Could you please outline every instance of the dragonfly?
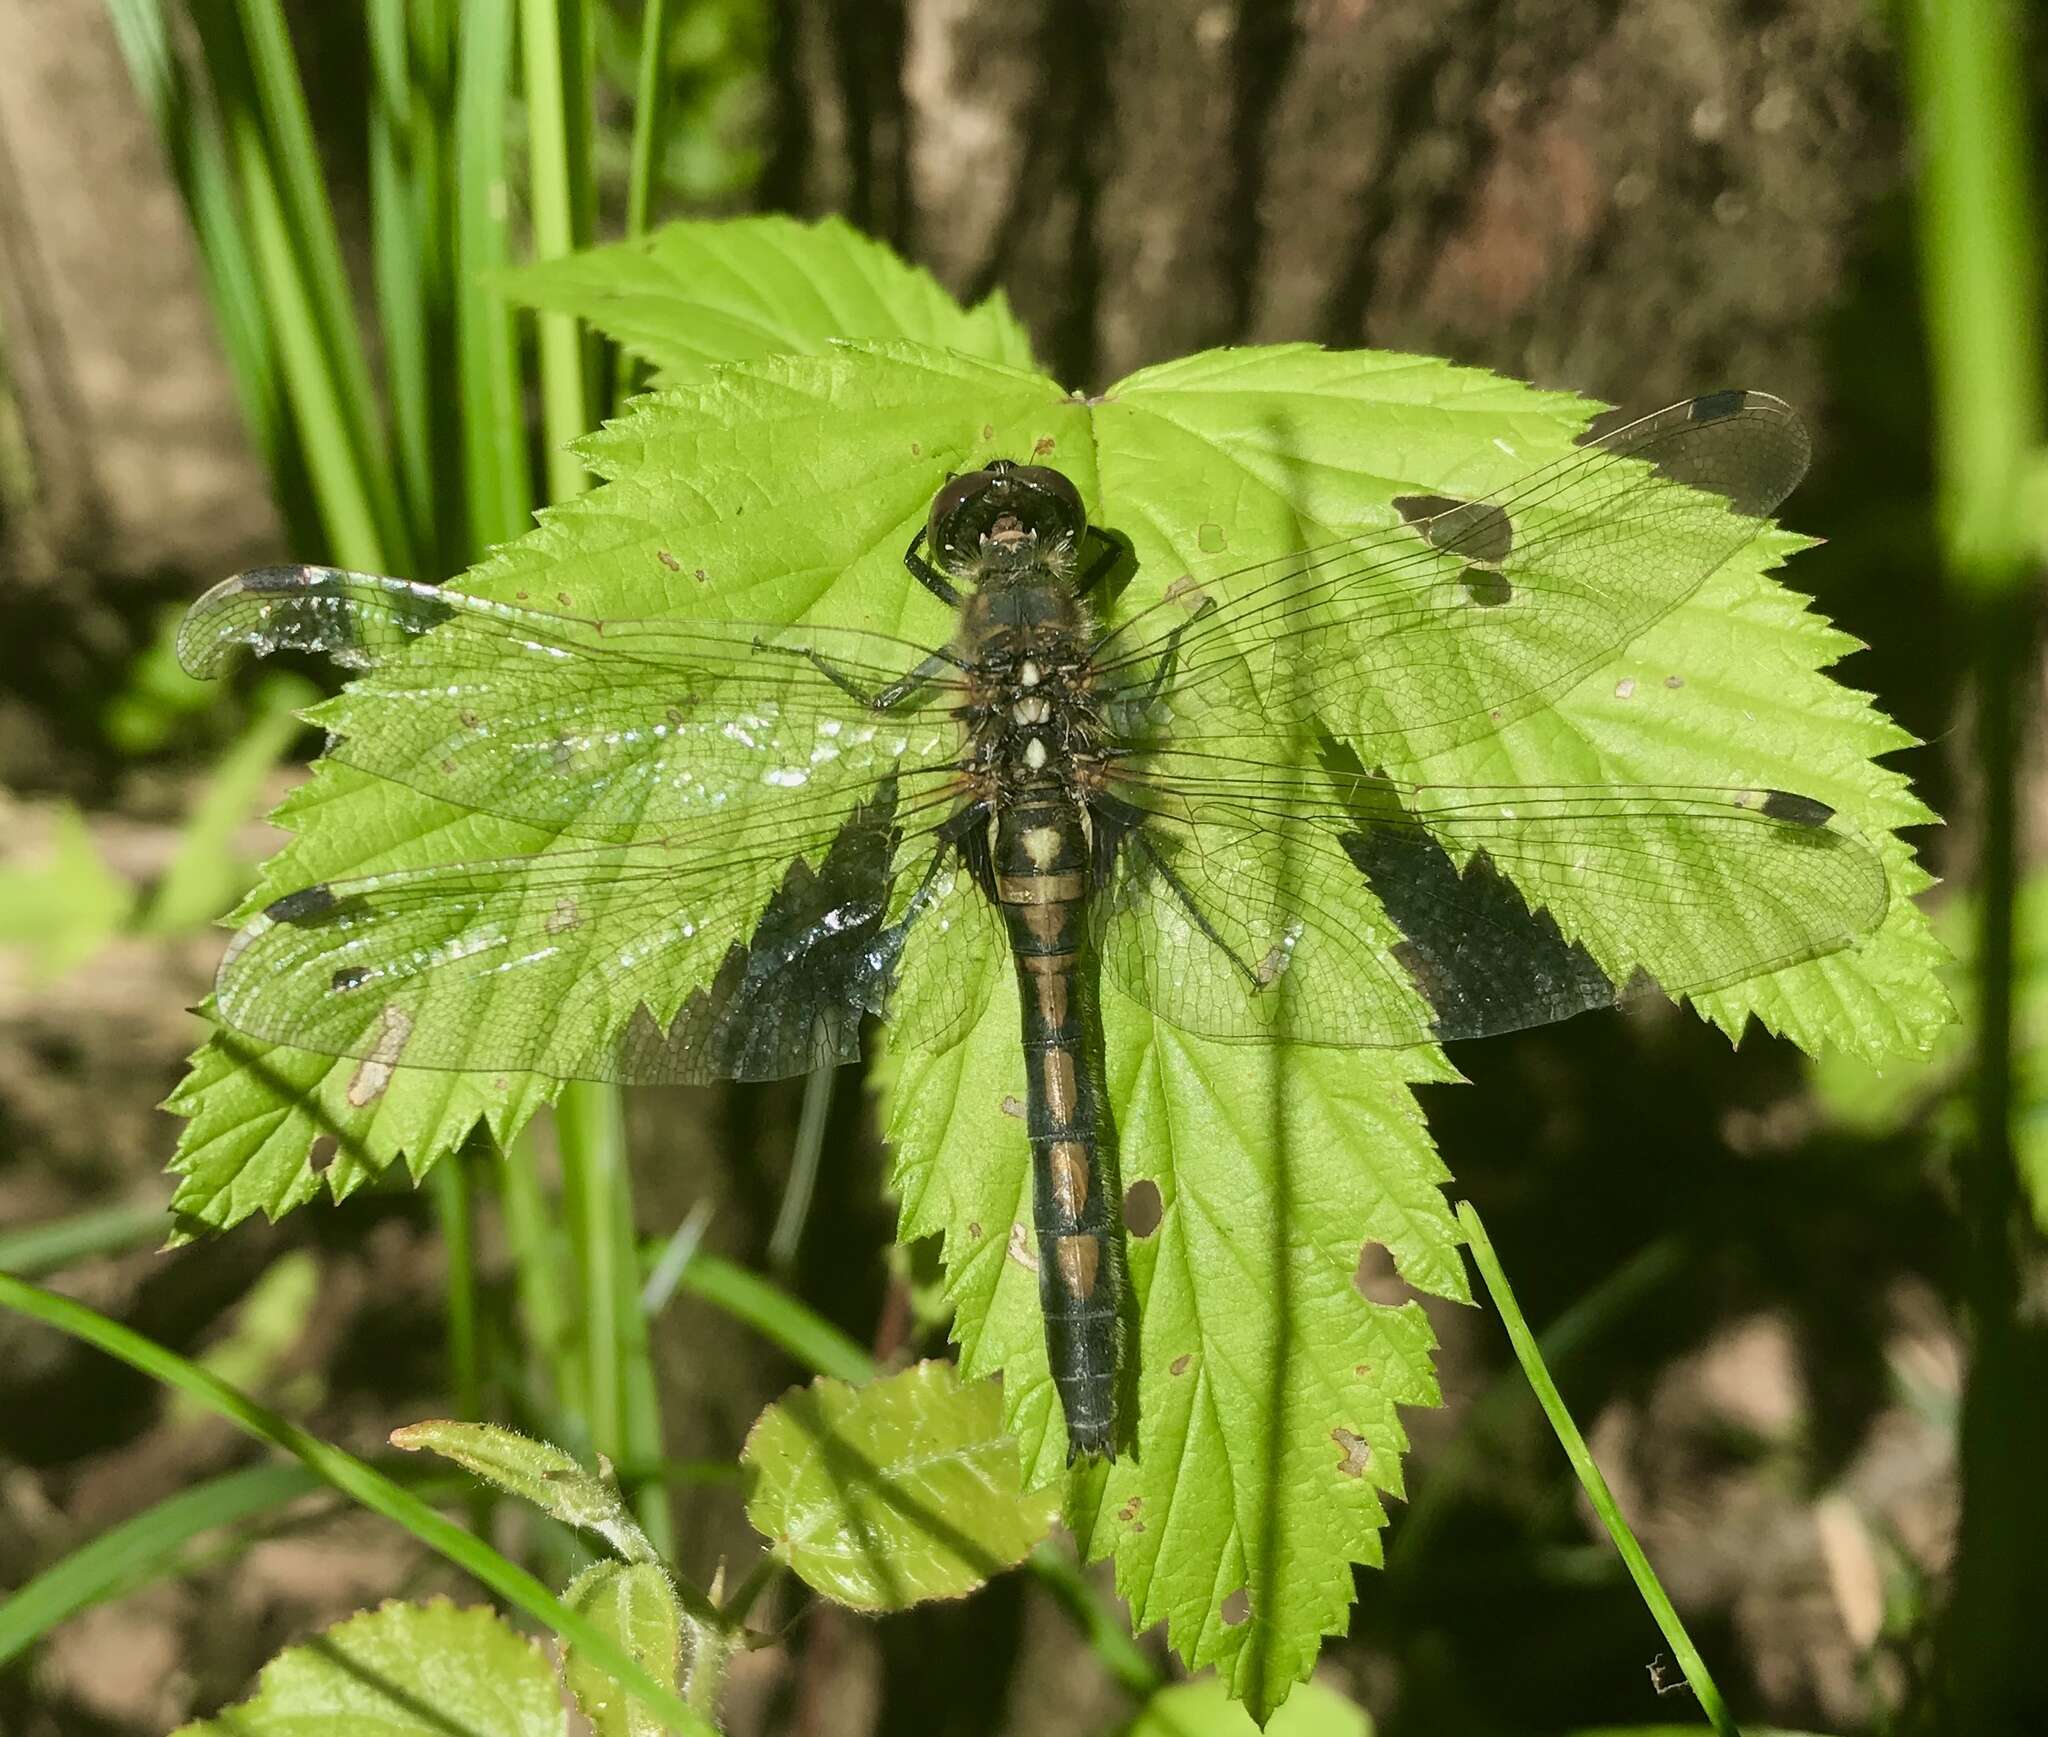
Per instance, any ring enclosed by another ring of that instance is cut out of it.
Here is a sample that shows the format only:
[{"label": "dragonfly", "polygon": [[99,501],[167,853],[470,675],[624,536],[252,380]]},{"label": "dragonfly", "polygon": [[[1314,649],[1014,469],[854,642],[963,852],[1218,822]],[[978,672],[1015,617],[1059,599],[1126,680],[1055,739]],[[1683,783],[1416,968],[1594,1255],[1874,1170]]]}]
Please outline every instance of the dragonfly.
[{"label": "dragonfly", "polygon": [[1460,786],[1395,776],[1536,716],[1638,639],[1758,533],[1807,468],[1810,441],[1796,413],[1766,392],[1720,391],[1641,417],[1485,497],[1397,496],[1383,525],[1223,573],[1181,575],[1140,608],[1106,605],[1106,582],[1129,552],[1051,464],[993,459],[944,483],[903,559],[954,615],[951,638],[934,646],[859,627],[577,615],[568,596],[501,600],[325,566],[266,567],[222,582],[193,606],[180,631],[185,666],[215,676],[245,650],[323,652],[354,673],[327,755],[448,804],[538,829],[528,851],[331,880],[276,897],[231,940],[216,979],[218,1017],[254,1038],[349,1059],[374,1083],[403,1066],[643,1083],[773,1079],[859,1059],[866,1022],[881,1017],[896,1045],[941,1050],[980,1020],[1007,957],[1017,987],[1035,1242],[1012,1250],[1036,1269],[1050,1367],[1073,1458],[1116,1455],[1135,1425],[1120,1385],[1127,1285],[1114,1122],[1105,1094],[1100,1011],[1106,988],[1193,1036],[1228,1043],[1407,1047],[1527,1028],[1653,993],[1693,996],[1850,946],[1882,922],[1891,894],[1877,853],[1827,802],[1776,787]]}]

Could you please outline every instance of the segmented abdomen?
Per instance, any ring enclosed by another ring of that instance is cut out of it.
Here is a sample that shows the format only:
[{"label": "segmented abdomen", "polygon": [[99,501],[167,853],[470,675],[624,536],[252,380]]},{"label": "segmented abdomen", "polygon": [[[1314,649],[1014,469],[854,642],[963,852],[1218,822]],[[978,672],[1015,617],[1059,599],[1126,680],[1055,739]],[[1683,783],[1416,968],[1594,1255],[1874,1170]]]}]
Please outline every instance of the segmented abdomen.
[{"label": "segmented abdomen", "polygon": [[1062,791],[1047,789],[1009,807],[998,819],[994,851],[995,889],[1008,929],[1020,990],[1041,1301],[1051,1372],[1064,1409],[1072,1457],[1086,1452],[1113,1455],[1123,1281],[1121,1240],[1100,1146],[1099,1088],[1090,1039],[1096,1016],[1093,967],[1087,956],[1088,837],[1077,805]]}]

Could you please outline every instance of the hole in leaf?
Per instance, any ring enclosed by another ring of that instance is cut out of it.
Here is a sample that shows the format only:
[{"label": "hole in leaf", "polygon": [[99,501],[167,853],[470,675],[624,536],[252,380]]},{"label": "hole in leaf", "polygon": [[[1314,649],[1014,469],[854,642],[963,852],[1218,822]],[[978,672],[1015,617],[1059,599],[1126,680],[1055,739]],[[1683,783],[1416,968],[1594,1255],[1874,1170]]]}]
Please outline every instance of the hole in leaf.
[{"label": "hole in leaf", "polygon": [[1134,1238],[1147,1239],[1157,1231],[1163,1215],[1162,1198],[1157,1184],[1149,1179],[1141,1179],[1128,1189],[1124,1198],[1123,1212],[1126,1228]]}]

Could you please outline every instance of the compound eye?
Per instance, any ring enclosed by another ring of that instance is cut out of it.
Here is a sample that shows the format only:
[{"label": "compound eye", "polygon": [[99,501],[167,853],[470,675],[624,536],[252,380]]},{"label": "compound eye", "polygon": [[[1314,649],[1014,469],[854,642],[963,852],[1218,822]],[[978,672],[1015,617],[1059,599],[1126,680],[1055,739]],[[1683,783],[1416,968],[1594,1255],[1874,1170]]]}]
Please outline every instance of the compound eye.
[{"label": "compound eye", "polygon": [[1071,480],[1060,471],[1049,467],[1032,465],[1018,465],[1011,473],[1012,477],[1025,485],[1042,491],[1061,504],[1076,525],[1086,523],[1086,511],[1078,492]]},{"label": "compound eye", "polygon": [[934,497],[929,522],[934,533],[939,532],[967,502],[971,501],[989,487],[995,476],[988,468],[956,476],[944,485]]}]

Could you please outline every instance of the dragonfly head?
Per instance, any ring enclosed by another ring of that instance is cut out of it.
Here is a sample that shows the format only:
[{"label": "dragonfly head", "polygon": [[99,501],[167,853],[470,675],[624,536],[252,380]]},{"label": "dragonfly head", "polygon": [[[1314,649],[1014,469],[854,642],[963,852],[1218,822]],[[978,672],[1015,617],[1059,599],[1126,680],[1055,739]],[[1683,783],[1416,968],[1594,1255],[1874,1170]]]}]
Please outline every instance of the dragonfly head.
[{"label": "dragonfly head", "polygon": [[1070,574],[1087,524],[1086,510],[1073,483],[1057,469],[998,459],[981,469],[954,477],[934,497],[928,525],[928,541],[935,562],[951,576],[985,583]]}]

